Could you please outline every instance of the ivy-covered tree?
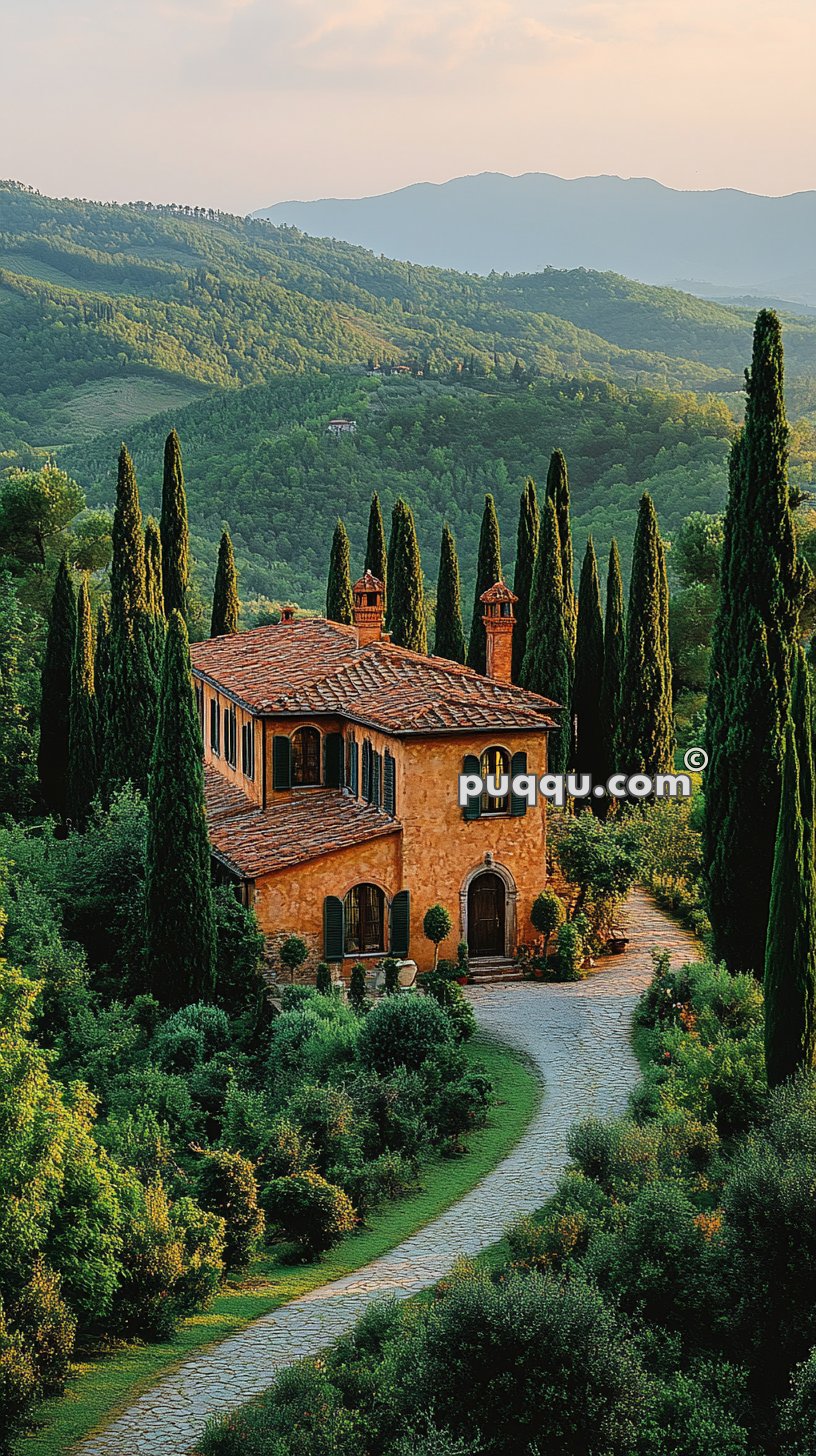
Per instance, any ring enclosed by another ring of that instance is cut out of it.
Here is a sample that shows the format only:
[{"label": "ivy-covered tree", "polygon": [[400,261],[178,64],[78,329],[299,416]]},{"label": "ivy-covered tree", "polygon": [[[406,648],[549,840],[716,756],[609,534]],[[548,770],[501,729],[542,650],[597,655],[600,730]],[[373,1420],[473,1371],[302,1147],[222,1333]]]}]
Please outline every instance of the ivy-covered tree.
[{"label": "ivy-covered tree", "polygon": [[187,620],[188,610],[188,595],[190,580],[190,557],[188,515],[180,443],[176,430],[172,429],[165,440],[164,453],[160,532],[162,553],[164,614],[167,619],[172,610],[179,610]]},{"label": "ivy-covered tree", "polygon": [[517,549],[513,591],[518,600],[515,609],[516,622],[513,635],[512,662],[512,680],[518,682],[526,646],[529,618],[529,603],[538,545],[540,526],[540,517],[535,482],[528,477],[521,496],[517,538]]},{"label": "ivy-covered tree", "polygon": [[574,761],[577,770],[591,774],[596,781],[601,778],[604,764],[600,702],[604,656],[603,623],[597,563],[592,536],[588,539],[582,567],[579,589],[573,700],[576,746]]},{"label": "ivy-covered tree", "polygon": [[561,707],[560,729],[550,734],[548,767],[551,772],[566,772],[571,746],[571,708],[573,668],[570,631],[564,603],[560,544],[555,506],[548,496],[542,508],[541,532],[530,600],[530,615],[526,649],[520,676],[520,686],[551,698]]},{"label": "ivy-covered tree", "polygon": [[558,522],[561,551],[562,580],[565,609],[571,632],[571,647],[574,652],[576,627],[576,603],[574,587],[574,563],[571,526],[570,491],[566,458],[560,449],[555,449],[550,458],[547,479],[547,495],[554,505]]},{"label": "ivy-covered tree", "polygon": [[446,523],[442,533],[436,603],[435,654],[455,662],[465,663],[465,643],[461,611],[461,595],[459,565],[454,536]]},{"label": "ivy-covered tree", "polygon": [[342,519],[338,519],[334,530],[331,549],[326,600],[326,619],[351,626],[353,620],[353,599],[350,564],[350,544],[347,532]]},{"label": "ivy-covered tree", "polygon": [[397,504],[399,519],[393,530],[395,534],[394,560],[390,568],[391,635],[395,644],[423,654],[427,653],[427,630],[422,566],[412,511],[401,499]]},{"label": "ivy-covered tree", "polygon": [[97,707],[95,689],[93,624],[88,579],[86,574],[81,583],[77,604],[77,626],[71,678],[69,748],[67,794],[68,813],[75,827],[84,830],[88,813],[98,787],[99,768]]},{"label": "ivy-covered tree", "polygon": [[471,631],[468,643],[467,665],[480,673],[486,673],[486,636],[483,618],[484,606],[480,596],[502,578],[500,534],[493,496],[488,493],[485,498],[480,537]]},{"label": "ivy-covered tree", "polygon": [[225,528],[222,532],[220,540],[213,596],[210,633],[211,637],[238,633],[239,613],[239,604],[237,574],[233,548],[229,531]]},{"label": "ivy-covered tree", "polygon": [[162,542],[158,523],[151,515],[147,520],[145,530],[145,567],[147,618],[146,624],[148,648],[157,679],[161,669],[166,623],[164,612],[163,571]]},{"label": "ivy-covered tree", "polygon": [[670,771],[673,763],[674,733],[668,631],[668,589],[664,549],[652,500],[647,492],[641,498],[634,544],[626,627],[626,651],[621,694],[617,749],[620,771],[653,775]]},{"label": "ivy-covered tree", "polygon": [[111,577],[111,661],[106,693],[106,723],[104,777],[108,790],[129,780],[142,792],[146,791],[156,720],[158,683],[149,648],[144,537],[138,489],[132,461],[125,444],[119,454],[116,506],[114,514]]},{"label": "ivy-covered tree", "polygon": [[[613,537],[610,547],[608,563],[603,644],[603,666],[599,703],[599,777],[605,781],[617,768],[616,752],[625,659],[625,621],[622,577],[617,543]],[[608,810],[609,800],[597,800],[602,818]]]},{"label": "ivy-covered tree", "polygon": [[215,922],[205,805],[201,734],[193,690],[187,630],[180,612],[174,611],[168,624],[163,661],[158,719],[149,783],[145,897],[146,905],[146,960],[148,983],[154,995],[165,1005],[179,1006],[211,998],[214,988],[216,956]]},{"label": "ivy-covered tree", "polygon": [[51,602],[41,680],[40,731],[38,755],[38,774],[41,794],[48,811],[59,819],[64,819],[67,812],[67,785],[70,712],[71,671],[76,633],[76,598],[67,559],[63,556],[58,568]]},{"label": "ivy-covered tree", "polygon": [[384,607],[387,612],[388,566],[383,517],[378,494],[374,493],[371,500],[364,571],[370,570],[374,576],[383,582],[384,590]]}]

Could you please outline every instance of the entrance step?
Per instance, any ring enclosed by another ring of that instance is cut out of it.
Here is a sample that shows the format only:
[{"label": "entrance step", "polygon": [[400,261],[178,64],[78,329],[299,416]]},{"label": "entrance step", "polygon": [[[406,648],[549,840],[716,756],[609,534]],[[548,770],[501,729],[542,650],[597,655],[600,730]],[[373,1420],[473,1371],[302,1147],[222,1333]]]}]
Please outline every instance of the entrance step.
[{"label": "entrance step", "polygon": [[470,977],[472,981],[478,984],[495,981],[519,980],[523,978],[521,973],[511,960],[503,957],[481,958],[470,962]]}]

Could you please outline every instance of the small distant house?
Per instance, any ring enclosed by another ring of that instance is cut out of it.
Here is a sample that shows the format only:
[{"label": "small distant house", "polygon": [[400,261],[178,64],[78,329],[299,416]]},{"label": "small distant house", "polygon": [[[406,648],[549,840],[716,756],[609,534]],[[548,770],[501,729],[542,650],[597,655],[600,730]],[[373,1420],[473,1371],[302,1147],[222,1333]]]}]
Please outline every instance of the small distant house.
[{"label": "small distant house", "polygon": [[326,433],[330,436],[335,438],[345,435],[351,435],[356,433],[357,426],[357,422],[354,418],[348,417],[335,417],[328,422]]}]

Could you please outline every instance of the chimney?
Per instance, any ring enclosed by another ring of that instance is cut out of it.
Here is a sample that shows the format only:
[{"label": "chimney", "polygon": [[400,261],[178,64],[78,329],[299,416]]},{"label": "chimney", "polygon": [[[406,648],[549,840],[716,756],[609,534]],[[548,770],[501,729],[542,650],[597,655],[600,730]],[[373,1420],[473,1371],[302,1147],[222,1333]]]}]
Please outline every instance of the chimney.
[{"label": "chimney", "polygon": [[486,637],[486,672],[488,676],[503,682],[510,683],[512,674],[512,639],[515,622],[514,604],[518,599],[502,581],[498,581],[480,596],[480,600],[483,604],[483,619]]},{"label": "chimney", "polygon": [[296,605],[288,603],[281,607],[280,624],[291,624],[295,619]]},{"label": "chimney", "polygon": [[380,640],[383,636],[384,598],[384,583],[374,576],[369,569],[353,586],[353,621],[357,631],[358,646],[362,647],[375,640]]}]

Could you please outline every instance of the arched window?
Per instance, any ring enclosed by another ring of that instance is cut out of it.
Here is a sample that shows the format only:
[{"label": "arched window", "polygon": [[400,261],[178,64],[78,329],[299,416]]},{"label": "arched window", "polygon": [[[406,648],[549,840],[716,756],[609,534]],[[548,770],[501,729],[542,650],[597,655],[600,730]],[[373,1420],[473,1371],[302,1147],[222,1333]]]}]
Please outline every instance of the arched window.
[{"label": "arched window", "polygon": [[[493,746],[482,752],[480,763],[480,775],[485,782],[486,787],[481,797],[481,814],[509,814],[511,806],[509,787],[510,763],[509,754],[501,747]],[[508,780],[507,790],[503,796],[494,795],[489,792],[487,780],[492,780],[494,786],[498,787],[503,776]]]},{"label": "arched window", "polygon": [[354,886],[347,894],[344,901],[345,917],[345,954],[385,951],[385,899],[383,891],[375,884],[365,883]]},{"label": "arched window", "polygon": [[291,737],[292,785],[305,786],[319,785],[321,781],[321,745],[320,734],[316,728],[308,726],[298,729]]}]

